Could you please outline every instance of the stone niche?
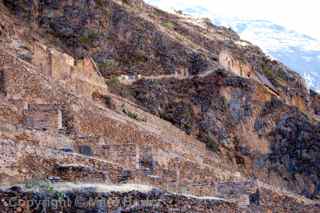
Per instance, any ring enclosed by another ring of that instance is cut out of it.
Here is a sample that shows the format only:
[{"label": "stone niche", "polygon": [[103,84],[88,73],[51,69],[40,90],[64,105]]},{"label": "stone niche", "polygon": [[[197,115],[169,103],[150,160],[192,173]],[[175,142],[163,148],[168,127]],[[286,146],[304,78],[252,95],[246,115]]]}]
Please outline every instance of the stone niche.
[{"label": "stone niche", "polygon": [[153,154],[152,149],[151,147],[144,146],[146,147],[140,147],[139,150],[140,150],[139,157],[139,169],[141,169],[144,173],[146,175],[152,175],[154,172],[156,166],[156,162],[153,158]]},{"label": "stone niche", "polygon": [[27,128],[45,131],[56,131],[63,130],[63,123],[62,112],[57,105],[45,104],[29,104],[27,108],[24,112],[24,124]]}]

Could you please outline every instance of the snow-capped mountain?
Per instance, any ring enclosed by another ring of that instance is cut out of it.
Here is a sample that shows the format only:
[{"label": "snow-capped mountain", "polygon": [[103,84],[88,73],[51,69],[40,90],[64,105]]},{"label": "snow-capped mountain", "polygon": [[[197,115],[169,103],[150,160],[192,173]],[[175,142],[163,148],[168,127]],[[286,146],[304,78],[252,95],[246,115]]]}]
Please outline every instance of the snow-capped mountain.
[{"label": "snow-capped mountain", "polygon": [[[242,39],[247,40],[263,49],[268,54],[272,57],[282,62],[305,78],[309,87],[320,92],[320,40],[311,37],[285,28],[285,27],[278,25],[266,20],[256,20],[233,17],[223,17],[214,15],[204,7],[198,6],[193,6],[193,7],[182,5],[177,5],[177,9],[184,11],[184,13],[194,16],[209,17],[215,25],[230,27],[238,33]],[[166,10],[174,9],[172,8],[165,7],[156,0],[148,0],[147,2],[155,5],[161,7]]]},{"label": "snow-capped mountain", "polygon": [[241,38],[249,41],[259,46],[267,53],[285,64],[294,70],[298,72],[305,78],[308,85],[315,90],[320,91],[320,41],[305,35],[292,31],[268,21],[262,20],[252,20],[236,18],[230,18],[228,19],[219,17],[215,17],[211,20],[217,25],[229,26],[230,27],[240,34]]}]

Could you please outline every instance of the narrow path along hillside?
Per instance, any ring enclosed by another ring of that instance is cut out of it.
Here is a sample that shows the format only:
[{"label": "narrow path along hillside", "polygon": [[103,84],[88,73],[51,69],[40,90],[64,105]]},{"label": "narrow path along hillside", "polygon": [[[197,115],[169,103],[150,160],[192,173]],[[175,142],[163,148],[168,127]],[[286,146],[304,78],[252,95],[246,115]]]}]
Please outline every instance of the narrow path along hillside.
[{"label": "narrow path along hillside", "polygon": [[14,1],[2,0],[0,7],[0,212],[240,212],[318,212],[320,208],[319,146],[320,130],[319,117],[317,111],[318,95],[308,92],[301,77],[278,62],[269,59],[259,48],[241,40],[232,30],[211,25],[181,14],[170,14],[152,7],[139,0],[120,1],[114,0],[68,1]]}]

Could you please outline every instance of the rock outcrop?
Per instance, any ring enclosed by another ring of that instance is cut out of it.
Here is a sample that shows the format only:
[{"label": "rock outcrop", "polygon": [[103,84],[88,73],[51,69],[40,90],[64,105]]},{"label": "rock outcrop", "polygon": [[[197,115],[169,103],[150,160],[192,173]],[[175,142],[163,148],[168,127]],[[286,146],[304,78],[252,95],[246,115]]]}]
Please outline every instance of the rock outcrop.
[{"label": "rock outcrop", "polygon": [[[152,7],[139,0],[105,0],[69,1],[22,0],[16,1],[2,0],[0,4],[0,111],[0,183],[7,186],[0,191],[0,211],[5,212],[23,211],[28,207],[30,212],[38,212],[40,208],[52,212],[59,211],[63,207],[28,205],[48,200],[70,202],[66,212],[234,212],[319,212],[320,190],[320,150],[319,95],[308,91],[301,77],[280,63],[269,58],[257,47],[240,39],[231,29],[214,26],[206,21],[179,14],[170,14]],[[77,206],[75,200],[86,201],[100,197],[117,201],[109,206]],[[149,191],[132,188],[126,191],[116,190],[129,184],[148,185]],[[22,201],[13,207],[10,202],[14,198]],[[156,205],[148,206],[144,200],[156,201]]]}]

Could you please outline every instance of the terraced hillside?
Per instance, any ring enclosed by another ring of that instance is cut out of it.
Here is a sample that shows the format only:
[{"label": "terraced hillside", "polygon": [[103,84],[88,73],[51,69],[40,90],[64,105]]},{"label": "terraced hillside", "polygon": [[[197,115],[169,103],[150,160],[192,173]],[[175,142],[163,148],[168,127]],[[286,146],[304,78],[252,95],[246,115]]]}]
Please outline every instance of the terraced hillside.
[{"label": "terraced hillside", "polygon": [[[145,4],[141,1],[70,1],[13,1],[3,0],[0,4],[0,125],[0,179],[2,187],[0,191],[1,212],[39,212],[45,208],[50,212],[260,212],[319,212],[320,174],[319,159],[320,125],[317,111],[318,95],[307,91],[302,80],[298,75],[281,64],[266,57],[259,48],[241,40],[233,31],[179,14],[168,14]],[[98,202],[88,203],[101,197],[102,204]]]}]

